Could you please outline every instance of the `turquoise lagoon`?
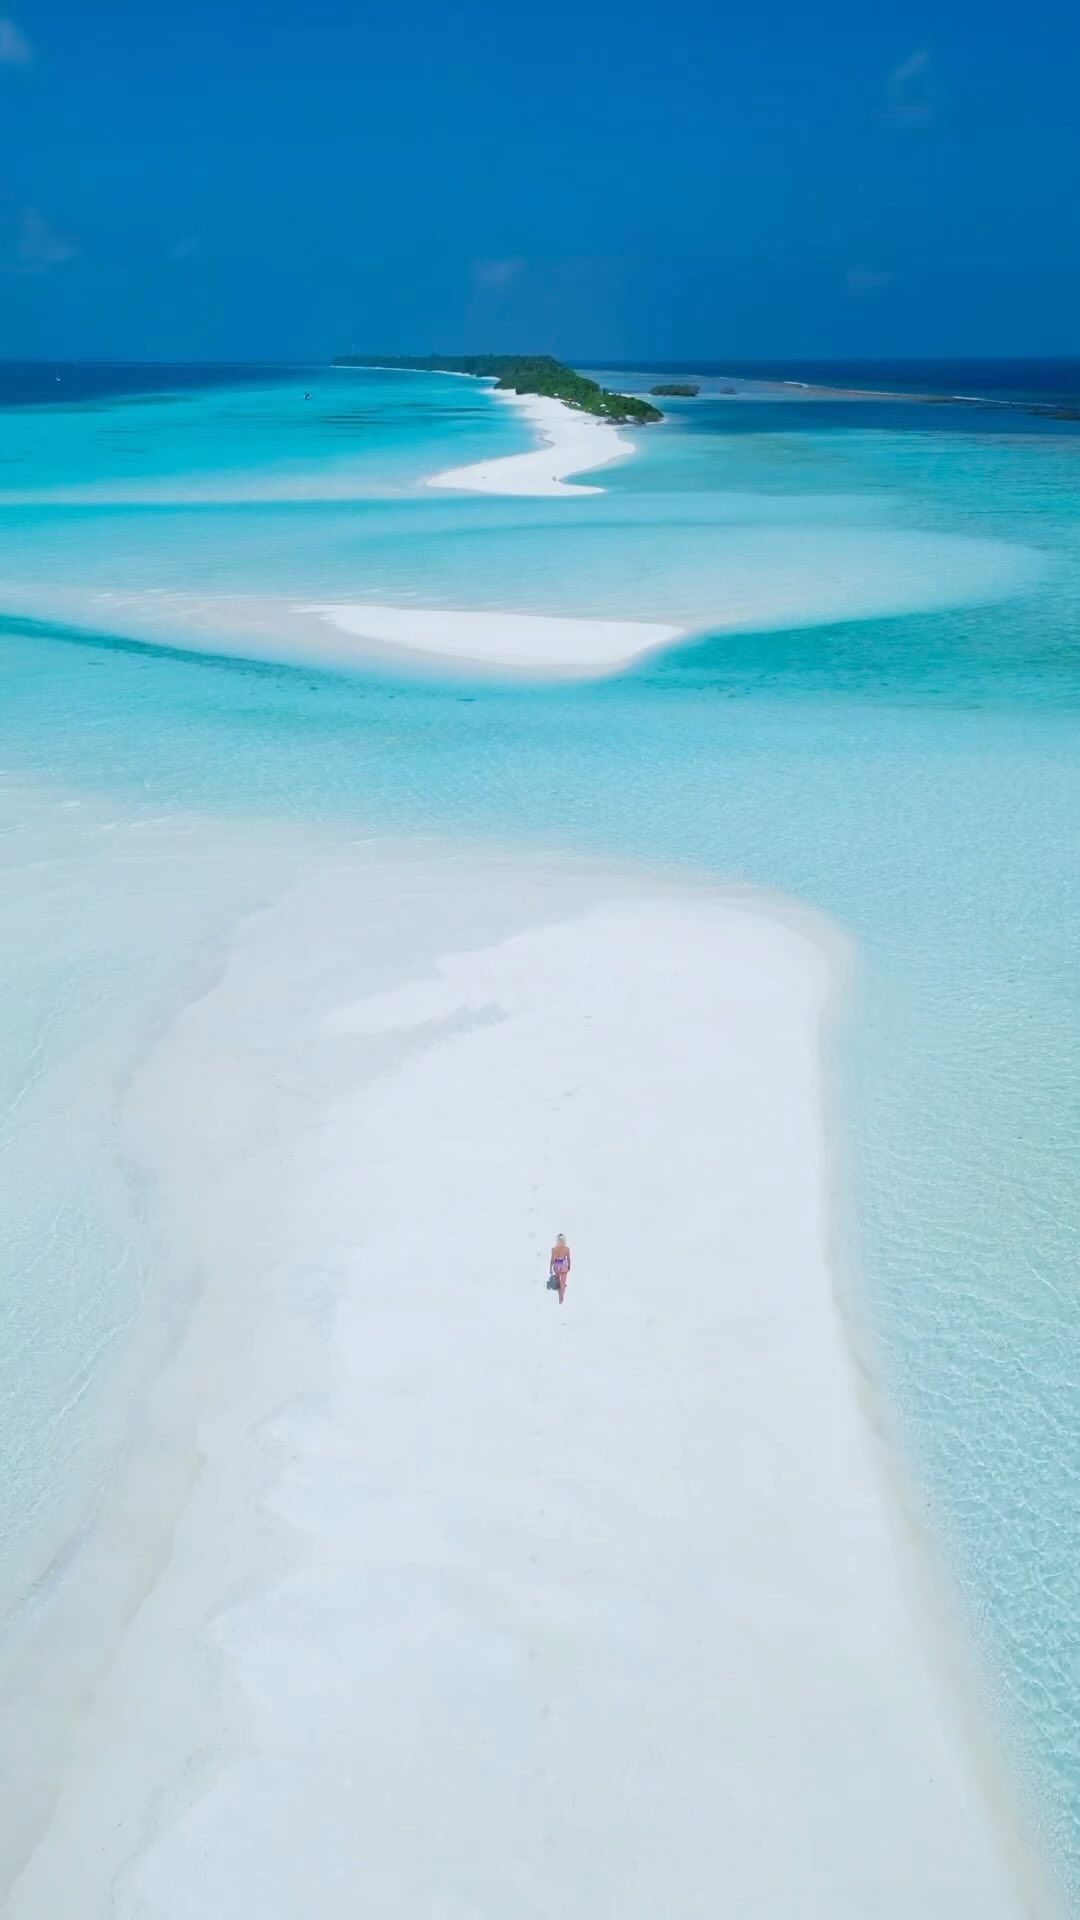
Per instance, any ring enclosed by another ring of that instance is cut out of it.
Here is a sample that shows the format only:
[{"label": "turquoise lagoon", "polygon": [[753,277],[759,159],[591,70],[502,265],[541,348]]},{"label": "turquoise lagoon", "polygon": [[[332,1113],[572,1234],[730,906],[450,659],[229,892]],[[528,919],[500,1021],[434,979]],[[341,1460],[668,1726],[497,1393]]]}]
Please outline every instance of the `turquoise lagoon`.
[{"label": "turquoise lagoon", "polygon": [[[954,1571],[1043,1840],[1080,1912],[1080,1363],[1080,863],[1080,429],[1065,423],[899,403],[702,398],[638,441],[637,458],[597,474],[601,495],[524,501],[431,494],[424,474],[528,445],[520,417],[465,380],[292,369],[150,374],[62,370],[70,399],[7,405],[0,417],[0,751],[5,902],[15,929],[3,1003],[2,1423],[5,1536],[15,1543],[2,1593],[13,1632],[78,1507],[105,1457],[94,1441],[108,1377],[154,1291],[155,1252],[133,1191],[109,1160],[109,1098],[166,1009],[201,980],[222,935],[261,895],[258,859],[240,876],[226,872],[229,836],[263,825],[324,838],[385,831],[468,835],[686,868],[797,895],[849,931],[861,960],[843,1044],[844,1127],[855,1192],[861,1296],[925,1517]],[[522,684],[378,665],[346,675],[213,653],[214,619],[228,635],[229,596],[253,593],[282,611],[297,596],[675,618],[698,636],[607,682]],[[194,818],[222,822],[223,870],[172,884],[158,837]],[[149,643],[155,594],[182,624],[189,595],[204,607],[203,656]]]}]

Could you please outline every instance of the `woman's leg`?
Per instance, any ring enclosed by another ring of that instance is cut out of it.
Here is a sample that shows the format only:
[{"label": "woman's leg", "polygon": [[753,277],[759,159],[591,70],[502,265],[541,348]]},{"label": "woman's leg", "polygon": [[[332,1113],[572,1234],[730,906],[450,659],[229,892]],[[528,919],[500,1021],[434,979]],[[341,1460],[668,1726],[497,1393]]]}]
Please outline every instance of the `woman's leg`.
[{"label": "woman's leg", "polygon": [[558,1275],[558,1289],[560,1305],[564,1303],[567,1281],[567,1275],[564,1269],[560,1269]]}]

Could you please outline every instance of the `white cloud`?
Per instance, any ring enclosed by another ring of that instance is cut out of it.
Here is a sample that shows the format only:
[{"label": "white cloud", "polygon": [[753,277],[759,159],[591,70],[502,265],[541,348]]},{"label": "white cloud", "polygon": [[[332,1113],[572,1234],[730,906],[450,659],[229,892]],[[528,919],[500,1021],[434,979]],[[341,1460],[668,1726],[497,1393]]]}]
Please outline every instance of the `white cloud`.
[{"label": "white cloud", "polygon": [[849,268],[846,280],[846,290],[848,294],[857,297],[872,295],[880,291],[891,283],[895,276],[891,271],[870,268],[858,265]]},{"label": "white cloud", "polygon": [[524,259],[517,257],[487,260],[475,263],[473,271],[476,284],[482,288],[490,290],[499,290],[507,286],[518,276],[525,264]]},{"label": "white cloud", "polygon": [[895,68],[890,76],[889,84],[891,89],[901,90],[927,68],[929,61],[929,53],[927,49],[918,49],[910,55]]},{"label": "white cloud", "polygon": [[934,116],[931,57],[928,49],[922,48],[914,51],[896,65],[888,77],[882,116],[898,125],[915,126],[925,124]]},{"label": "white cloud", "polygon": [[31,64],[33,53],[30,41],[11,17],[0,17],[0,64],[16,66],[25,66]]},{"label": "white cloud", "polygon": [[42,273],[77,258],[82,251],[78,244],[53,230],[39,211],[29,206],[0,212],[0,272],[12,275],[32,275]]}]

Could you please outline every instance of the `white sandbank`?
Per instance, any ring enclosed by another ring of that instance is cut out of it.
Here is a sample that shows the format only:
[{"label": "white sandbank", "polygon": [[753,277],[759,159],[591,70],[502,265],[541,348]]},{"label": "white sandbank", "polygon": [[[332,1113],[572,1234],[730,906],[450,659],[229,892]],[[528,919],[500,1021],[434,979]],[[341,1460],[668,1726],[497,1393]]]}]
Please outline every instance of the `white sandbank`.
[{"label": "white sandbank", "polygon": [[433,609],[353,603],[313,605],[296,609],[300,613],[317,615],[342,632],[373,642],[427,655],[508,669],[535,670],[563,675],[608,672],[682,636],[682,628],[655,622],[586,618],[506,612]]},{"label": "white sandbank", "polygon": [[142,642],[187,651],[348,671],[378,663],[486,670],[491,674],[565,679],[601,677],[685,636],[684,626],[658,621],[346,601],[303,603],[280,596],[160,590],[81,590],[3,588],[5,611],[82,627],[87,631],[121,632]]},{"label": "white sandbank", "polygon": [[544,496],[572,493],[597,493],[603,489],[584,485],[566,486],[567,476],[590,471],[634,453],[636,445],[610,423],[592,415],[582,413],[549,396],[524,395],[495,391],[494,398],[516,406],[541,433],[543,443],[538,449],[447,470],[427,479],[429,487],[494,494]]},{"label": "white sandbank", "polygon": [[[750,898],[478,852],[370,847],[323,860],[240,930],[218,983],[163,1032],[130,1089],[124,1126],[177,1272],[199,1280],[186,1334],[152,1387],[98,1549],[103,1564],[142,1566],[142,1601],[81,1695],[51,1818],[3,1907],[8,1920],[298,1920],[553,1920],[713,1920],[719,1910],[747,1920],[1001,1920],[1045,1909],[1020,1883],[1029,1867],[960,1709],[960,1694],[856,1379],[830,1280],[821,1034],[834,975],[824,947]],[[575,1262],[565,1309],[545,1288],[546,1251],[557,1228],[571,1237]]]}]

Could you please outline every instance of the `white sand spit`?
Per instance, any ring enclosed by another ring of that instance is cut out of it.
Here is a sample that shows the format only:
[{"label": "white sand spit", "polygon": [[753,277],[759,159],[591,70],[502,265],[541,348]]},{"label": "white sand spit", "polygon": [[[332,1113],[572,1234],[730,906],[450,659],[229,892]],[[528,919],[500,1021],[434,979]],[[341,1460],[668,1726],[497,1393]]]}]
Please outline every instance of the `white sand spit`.
[{"label": "white sand spit", "polygon": [[519,408],[541,433],[543,444],[537,449],[521,454],[501,457],[439,473],[427,479],[427,486],[463,491],[532,496],[602,492],[601,488],[584,485],[566,486],[567,476],[590,471],[634,453],[636,444],[607,421],[575,410],[549,396],[523,395],[496,391],[494,397]]},{"label": "white sand spit", "polygon": [[434,609],[353,603],[302,606],[297,613],[318,615],[335,628],[368,641],[439,657],[526,671],[530,669],[567,674],[610,671],[682,636],[683,629],[663,623],[469,610]]},{"label": "white sand spit", "polygon": [[[202,1277],[187,1337],[149,1398],[138,1498],[112,1513],[108,1551],[138,1553],[162,1517],[145,1484],[157,1450],[187,1445],[192,1463],[149,1588],[86,1700],[51,1824],[9,1898],[8,1920],[298,1920],[600,1920],[809,1920],[1003,1920],[1039,1910],[1017,1894],[1003,1856],[1006,1817],[988,1813],[856,1390],[828,1271],[821,1027],[830,976],[822,948],[749,900],[477,854],[367,850],[324,868],[244,927],[221,980],[164,1034],[130,1097],[129,1136],[159,1203],[163,1242]],[[562,1228],[575,1258],[566,1308],[545,1288],[547,1249]]]},{"label": "white sand spit", "polygon": [[148,642],[193,651],[348,670],[376,661],[487,669],[500,676],[513,673],[562,679],[600,677],[686,635],[686,627],[666,622],[492,610],[393,605],[355,600],[307,603],[272,595],[197,593],[167,590],[74,591],[60,587],[28,592],[6,588],[7,611],[77,623],[88,630],[121,631]]}]

